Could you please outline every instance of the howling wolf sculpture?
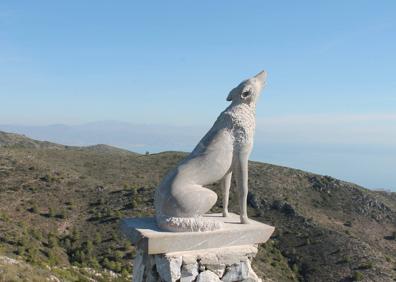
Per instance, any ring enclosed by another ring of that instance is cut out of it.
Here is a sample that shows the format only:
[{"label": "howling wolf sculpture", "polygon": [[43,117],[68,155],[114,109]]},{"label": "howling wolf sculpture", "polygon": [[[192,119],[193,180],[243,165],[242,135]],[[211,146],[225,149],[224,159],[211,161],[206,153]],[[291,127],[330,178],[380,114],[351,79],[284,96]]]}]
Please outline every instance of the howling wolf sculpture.
[{"label": "howling wolf sculpture", "polygon": [[156,220],[160,228],[164,230],[176,232],[210,231],[219,229],[223,226],[217,220],[202,216],[213,207],[217,200],[217,194],[203,186],[221,180],[223,195],[223,216],[228,217],[228,200],[232,174],[234,174],[239,195],[240,217],[241,223],[249,223],[247,212],[248,178],[248,159],[252,149],[255,126],[255,114],[256,104],[266,80],[266,72],[262,71],[255,76],[242,82],[230,92],[227,98],[231,103],[219,116],[211,129],[202,139],[190,155],[180,162],[177,167],[168,173],[157,188],[155,195]]}]

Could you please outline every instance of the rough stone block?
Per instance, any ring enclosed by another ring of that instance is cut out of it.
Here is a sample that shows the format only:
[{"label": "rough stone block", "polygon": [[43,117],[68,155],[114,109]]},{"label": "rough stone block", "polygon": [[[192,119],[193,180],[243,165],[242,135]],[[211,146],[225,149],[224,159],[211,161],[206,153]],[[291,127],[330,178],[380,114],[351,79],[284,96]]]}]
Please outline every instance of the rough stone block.
[{"label": "rough stone block", "polygon": [[190,264],[183,264],[181,272],[181,282],[190,282],[195,280],[199,273],[199,267],[198,262],[194,261],[194,263]]},{"label": "rough stone block", "polygon": [[221,281],[218,276],[214,273],[208,270],[205,271],[200,273],[197,279],[197,282],[221,282]]},{"label": "rough stone block", "polygon": [[217,264],[210,264],[206,265],[206,269],[210,270],[211,271],[217,275],[218,277],[222,277],[225,271],[226,267],[227,266],[223,263],[219,263]]},{"label": "rough stone block", "polygon": [[133,263],[134,266],[133,271],[133,281],[136,282],[142,282],[144,276],[145,270],[144,256],[143,252],[140,250],[139,249]]},{"label": "rough stone block", "polygon": [[180,279],[181,275],[182,257],[172,257],[156,255],[155,258],[156,268],[160,276],[164,281],[169,282],[174,282]]}]

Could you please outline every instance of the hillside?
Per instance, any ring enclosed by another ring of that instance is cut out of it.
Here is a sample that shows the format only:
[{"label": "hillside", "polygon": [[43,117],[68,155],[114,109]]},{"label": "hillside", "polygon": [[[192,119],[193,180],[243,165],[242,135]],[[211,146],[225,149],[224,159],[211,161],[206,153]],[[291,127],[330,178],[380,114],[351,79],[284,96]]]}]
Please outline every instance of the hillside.
[{"label": "hillside", "polygon": [[[166,172],[184,157],[185,153],[167,152],[158,154],[142,155],[104,145],[85,147],[73,147],[32,140],[20,135],[0,132],[0,281],[25,281],[19,267],[30,270],[36,282],[48,279],[66,281],[130,281],[134,248],[118,232],[117,224],[120,218],[153,215],[153,191]],[[267,281],[396,281],[396,200],[395,193],[376,192],[329,177],[269,164],[251,162],[250,167],[249,213],[251,218],[276,226],[277,231],[269,242],[261,247],[253,265],[257,273]],[[231,208],[237,211],[234,194],[231,198]],[[221,207],[219,202],[213,211],[219,211]],[[211,187],[218,192],[218,184]]]}]

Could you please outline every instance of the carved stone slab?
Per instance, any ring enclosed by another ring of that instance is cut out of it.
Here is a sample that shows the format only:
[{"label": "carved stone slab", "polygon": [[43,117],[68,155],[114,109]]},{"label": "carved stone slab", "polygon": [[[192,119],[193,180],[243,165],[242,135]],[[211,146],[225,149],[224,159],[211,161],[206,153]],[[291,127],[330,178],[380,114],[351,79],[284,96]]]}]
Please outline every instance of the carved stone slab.
[{"label": "carved stone slab", "polygon": [[147,254],[159,254],[184,251],[194,251],[203,249],[216,248],[245,245],[252,245],[266,242],[274,232],[275,228],[270,226],[250,219],[250,224],[241,224],[239,215],[231,213],[229,217],[224,217],[220,214],[209,214],[204,216],[217,220],[224,223],[224,228],[216,231],[198,232],[167,232],[162,230],[157,226],[155,218],[135,218],[125,219],[121,221],[121,230],[132,242],[136,246]]}]

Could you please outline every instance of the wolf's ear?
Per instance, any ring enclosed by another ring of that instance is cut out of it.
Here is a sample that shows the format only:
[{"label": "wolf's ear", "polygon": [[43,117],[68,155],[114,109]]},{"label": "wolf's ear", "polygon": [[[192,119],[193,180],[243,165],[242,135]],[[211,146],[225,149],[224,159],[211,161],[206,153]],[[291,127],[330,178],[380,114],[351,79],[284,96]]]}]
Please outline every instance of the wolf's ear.
[{"label": "wolf's ear", "polygon": [[237,87],[233,89],[232,89],[229,94],[226,100],[228,101],[232,101],[237,92],[238,88],[237,90],[238,87]]}]

